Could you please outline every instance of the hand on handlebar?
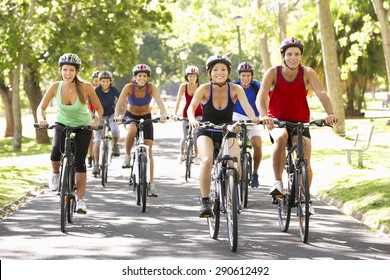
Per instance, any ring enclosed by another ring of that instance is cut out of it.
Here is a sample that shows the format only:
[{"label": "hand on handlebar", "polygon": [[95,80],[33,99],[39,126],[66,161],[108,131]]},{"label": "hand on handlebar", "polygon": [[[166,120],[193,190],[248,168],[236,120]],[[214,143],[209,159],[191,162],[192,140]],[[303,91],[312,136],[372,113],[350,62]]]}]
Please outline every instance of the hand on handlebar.
[{"label": "hand on handlebar", "polygon": [[164,115],[160,115],[160,121],[161,123],[165,123],[168,117],[166,114],[162,114]]},{"label": "hand on handlebar", "polygon": [[115,121],[113,122],[116,122],[121,123],[123,120],[123,116],[121,115],[117,116],[115,116],[113,120]]}]

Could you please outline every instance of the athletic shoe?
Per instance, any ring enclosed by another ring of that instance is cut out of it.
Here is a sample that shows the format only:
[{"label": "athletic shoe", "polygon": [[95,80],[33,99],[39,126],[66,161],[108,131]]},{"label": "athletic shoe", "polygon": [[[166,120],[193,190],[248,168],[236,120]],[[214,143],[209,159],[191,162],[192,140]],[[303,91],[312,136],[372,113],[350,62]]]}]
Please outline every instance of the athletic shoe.
[{"label": "athletic shoe", "polygon": [[200,164],[200,160],[199,156],[198,156],[194,158],[193,161],[194,165],[199,165]]},{"label": "athletic shoe", "polygon": [[59,182],[60,176],[59,172],[58,174],[52,172],[50,177],[49,184],[49,189],[52,191],[57,191],[59,187]]},{"label": "athletic shoe", "polygon": [[92,167],[92,163],[93,159],[92,156],[89,156],[88,159],[88,167],[91,168]]},{"label": "athletic shoe", "polygon": [[130,166],[131,156],[126,154],[125,157],[124,161],[122,165],[122,168],[130,168]]},{"label": "athletic shoe", "polygon": [[205,218],[212,217],[213,215],[212,208],[211,210],[210,202],[208,201],[204,202],[202,202],[202,203],[199,216],[201,218]]},{"label": "athletic shoe", "polygon": [[282,181],[275,181],[274,186],[270,188],[270,190],[269,194],[276,197],[279,196],[283,196],[283,185]]},{"label": "athletic shoe", "polygon": [[181,164],[184,160],[184,155],[180,154],[178,157],[178,163]]},{"label": "athletic shoe", "polygon": [[120,152],[118,144],[114,144],[113,146],[113,150],[112,154],[114,157],[118,157],[120,156]]},{"label": "athletic shoe", "polygon": [[150,185],[150,189],[148,193],[148,196],[151,197],[156,197],[158,196],[156,187],[155,187],[154,183],[151,183]]},{"label": "athletic shoe", "polygon": [[[310,215],[314,215],[315,213],[314,208],[310,202],[309,205],[309,213]],[[305,213],[305,204],[302,204],[302,211],[304,215]]]},{"label": "athletic shoe", "polygon": [[76,205],[76,212],[80,214],[86,214],[87,212],[87,208],[84,200],[77,200]]},{"label": "athletic shoe", "polygon": [[93,175],[98,175],[100,172],[99,166],[98,165],[94,165],[92,172]]},{"label": "athletic shoe", "polygon": [[254,172],[252,176],[251,187],[257,188],[259,187],[258,174],[255,173]]}]

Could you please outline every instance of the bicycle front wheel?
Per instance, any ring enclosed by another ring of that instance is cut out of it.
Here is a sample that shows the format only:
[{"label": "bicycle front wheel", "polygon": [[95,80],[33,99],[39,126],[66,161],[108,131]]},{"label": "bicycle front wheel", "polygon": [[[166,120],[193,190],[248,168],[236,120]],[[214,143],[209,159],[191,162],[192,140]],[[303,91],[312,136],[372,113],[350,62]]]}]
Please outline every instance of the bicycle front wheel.
[{"label": "bicycle front wheel", "polygon": [[185,149],[186,155],[186,167],[185,176],[185,180],[188,181],[188,180],[191,176],[191,166],[193,162],[193,140],[191,139],[187,141],[186,146],[186,151]]},{"label": "bicycle front wheel", "polygon": [[297,172],[298,199],[298,203],[297,207],[299,222],[300,236],[302,243],[307,243],[308,239],[309,231],[309,220],[310,214],[309,210],[310,202],[310,196],[308,180],[307,173],[307,167],[306,162],[301,162],[299,166],[299,170]]},{"label": "bicycle front wheel", "polygon": [[246,152],[243,156],[242,165],[241,184],[241,197],[242,203],[244,207],[247,207],[248,201],[248,188],[250,180],[251,174],[251,161],[250,156]]},{"label": "bicycle front wheel", "polygon": [[101,183],[103,187],[107,187],[106,186],[108,174],[108,147],[105,145],[104,149],[103,147],[102,163],[101,168],[102,170]]},{"label": "bicycle front wheel", "polygon": [[69,187],[68,202],[69,204],[67,208],[67,219],[69,223],[72,223],[73,221],[73,215],[75,211],[76,205],[76,189],[75,172],[73,164],[69,169],[69,181],[67,182],[70,182]]},{"label": "bicycle front wheel", "polygon": [[139,164],[139,185],[140,197],[141,211],[145,213],[146,207],[146,203],[148,187],[147,184],[148,184],[147,179],[147,159],[145,154],[141,154]]},{"label": "bicycle front wheel", "polygon": [[67,217],[68,209],[67,211],[68,201],[68,189],[69,181],[68,183],[69,175],[69,171],[68,158],[64,157],[62,161],[60,176],[59,189],[60,187],[60,216],[61,232],[65,233],[66,231],[66,225]]},{"label": "bicycle front wheel", "polygon": [[226,208],[227,226],[228,235],[231,251],[236,253],[238,242],[238,216],[237,218],[238,210],[238,188],[237,183],[235,179],[235,175],[233,171],[229,170],[225,176],[225,191],[226,189],[225,204]]}]

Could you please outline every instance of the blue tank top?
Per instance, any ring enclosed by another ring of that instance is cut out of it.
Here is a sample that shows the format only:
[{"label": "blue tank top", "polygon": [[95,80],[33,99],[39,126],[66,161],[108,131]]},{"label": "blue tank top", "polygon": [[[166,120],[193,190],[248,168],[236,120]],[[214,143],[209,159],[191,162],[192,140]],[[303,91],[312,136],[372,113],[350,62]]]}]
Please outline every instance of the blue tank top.
[{"label": "blue tank top", "polygon": [[135,88],[136,84],[134,83],[133,82],[132,92],[131,96],[127,98],[127,103],[131,105],[138,106],[143,106],[149,104],[150,104],[152,98],[148,90],[148,84],[147,82],[146,87],[145,96],[142,98],[137,98],[135,92]]},{"label": "blue tank top", "polygon": [[228,90],[227,93],[226,97],[227,101],[227,104],[225,108],[218,109],[214,107],[213,100],[213,86],[214,85],[210,84],[210,93],[209,98],[206,103],[202,103],[203,114],[202,115],[202,122],[209,121],[212,123],[217,124],[232,122],[232,118],[234,107],[234,103],[231,96],[231,88],[230,83],[227,83]]}]

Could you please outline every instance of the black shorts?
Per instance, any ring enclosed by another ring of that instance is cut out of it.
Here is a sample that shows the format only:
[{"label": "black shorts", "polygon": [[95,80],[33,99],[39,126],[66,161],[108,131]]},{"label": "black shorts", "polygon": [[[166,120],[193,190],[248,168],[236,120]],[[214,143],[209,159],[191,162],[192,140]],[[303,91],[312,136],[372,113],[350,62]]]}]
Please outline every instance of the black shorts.
[{"label": "black shorts", "polygon": [[[151,122],[147,122],[144,126],[144,139],[154,140],[154,136],[153,123]],[[144,115],[139,116],[133,114],[128,111],[126,111],[124,118],[124,119],[128,118],[137,120],[144,119],[144,120],[151,119],[151,113]]]},{"label": "black shorts", "polygon": [[[197,137],[202,136],[206,136],[212,139],[214,143],[219,143],[219,145],[221,145],[223,137],[223,135],[222,131],[211,130],[207,129],[199,129],[197,133]],[[236,138],[236,133],[234,132],[229,132],[227,136],[227,138]]]}]

